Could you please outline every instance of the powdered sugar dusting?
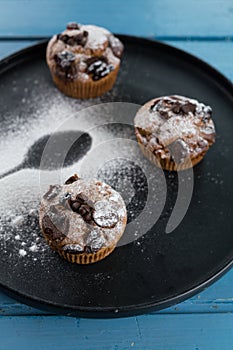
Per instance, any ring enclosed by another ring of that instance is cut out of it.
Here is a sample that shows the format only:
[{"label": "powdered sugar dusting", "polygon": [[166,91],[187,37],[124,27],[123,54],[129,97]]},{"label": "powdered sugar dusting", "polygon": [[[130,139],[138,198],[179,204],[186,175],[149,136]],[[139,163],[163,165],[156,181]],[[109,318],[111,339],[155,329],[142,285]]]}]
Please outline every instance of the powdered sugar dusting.
[{"label": "powdered sugar dusting", "polygon": [[24,221],[24,217],[22,215],[18,215],[20,216],[16,216],[13,220],[12,218],[12,225],[16,226],[21,225],[22,225]]},{"label": "powdered sugar dusting", "polygon": [[[49,75],[34,75],[33,71],[28,70],[25,77],[25,80],[28,87],[21,89],[21,82],[16,78],[11,83],[9,79],[5,82],[1,80],[1,87],[4,91],[5,84],[10,84],[12,88],[12,94],[20,94],[20,102],[11,108],[6,110],[1,127],[0,147],[5,151],[0,153],[1,174],[23,163],[29,149],[38,139],[55,131],[57,127],[66,121],[73,115],[89,106],[95,105],[105,101],[114,101],[119,95],[116,84],[113,90],[102,97],[90,100],[77,100],[69,98],[60,93],[50,81]],[[33,169],[22,168],[22,169],[0,180],[1,201],[0,202],[0,243],[2,255],[6,254],[9,255],[9,250],[17,257],[31,259],[36,262],[39,254],[41,263],[47,257],[52,258],[53,253],[45,241],[38,224],[38,211],[41,195],[40,190],[40,173],[38,169]],[[68,125],[67,128],[82,130],[92,127],[100,117],[93,118],[88,111],[88,119],[84,117],[82,122],[78,123],[74,117],[72,126]],[[54,183],[57,172],[43,170],[43,176],[46,180],[45,187]],[[77,171],[79,167],[77,164],[64,170],[63,174],[65,179],[73,172],[73,168]],[[26,254],[22,253],[22,247]]]},{"label": "powdered sugar dusting", "polygon": [[87,46],[94,50],[103,49],[104,49],[104,43],[105,45],[108,40],[108,36],[110,35],[110,32],[104,28],[95,26],[96,25],[84,25],[83,24],[82,29],[88,31],[88,39]]},{"label": "powdered sugar dusting", "polygon": [[102,227],[109,227],[109,228],[113,227],[117,224],[118,220],[118,216],[115,208],[112,206],[110,201],[109,201],[103,200],[105,201],[100,201],[95,204],[95,210],[93,216],[94,219],[97,224]]}]

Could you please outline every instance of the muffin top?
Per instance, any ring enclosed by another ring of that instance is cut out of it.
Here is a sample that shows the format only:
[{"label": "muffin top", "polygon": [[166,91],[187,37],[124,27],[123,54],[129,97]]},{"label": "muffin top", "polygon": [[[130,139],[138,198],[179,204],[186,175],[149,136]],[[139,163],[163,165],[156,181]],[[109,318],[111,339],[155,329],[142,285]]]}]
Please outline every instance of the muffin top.
[{"label": "muffin top", "polygon": [[75,79],[83,81],[96,81],[104,77],[119,66],[121,57],[123,52],[123,45],[120,40],[104,28],[93,25],[83,25],[73,22],[72,23],[68,23],[66,29],[61,33],[52,37],[48,44],[46,56],[48,65],[60,78],[71,81]]},{"label": "muffin top", "polygon": [[62,249],[67,252],[80,253],[84,252],[89,253],[95,252],[104,247],[115,245],[123,233],[126,224],[127,216],[126,208],[123,200],[119,193],[114,190],[108,185],[102,182],[95,180],[86,183],[75,174],[75,175],[68,179],[64,185],[52,185],[42,199],[40,210],[40,225],[50,244],[55,249]]},{"label": "muffin top", "polygon": [[140,108],[135,117],[135,129],[137,138],[139,142],[155,155],[163,159],[172,159],[179,163],[183,162],[187,157],[194,158],[199,155],[206,153],[210,145],[214,144],[215,138],[215,129],[214,124],[211,118],[212,114],[212,108],[191,98],[175,95],[171,96],[167,96],[154,99],[148,102]]}]

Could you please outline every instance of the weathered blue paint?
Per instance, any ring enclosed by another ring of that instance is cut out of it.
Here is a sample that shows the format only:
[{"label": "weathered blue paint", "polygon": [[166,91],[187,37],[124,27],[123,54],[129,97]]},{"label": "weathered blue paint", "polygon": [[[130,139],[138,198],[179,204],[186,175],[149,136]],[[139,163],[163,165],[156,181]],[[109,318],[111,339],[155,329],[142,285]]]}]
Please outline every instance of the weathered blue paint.
[{"label": "weathered blue paint", "polygon": [[71,350],[83,349],[88,350],[118,350],[129,349],[152,350],[220,350],[227,350],[232,349],[233,337],[232,326],[233,328],[233,314],[210,314],[188,314],[164,315],[158,314],[111,320],[98,320],[82,319],[54,316],[36,316],[4,317],[0,317],[0,334],[1,338],[0,347],[1,350],[9,349],[58,350],[68,349]]},{"label": "weathered blue paint", "polygon": [[232,0],[175,0],[121,0],[115,1],[103,0],[99,1],[89,0],[51,0],[47,1],[43,0],[0,0],[0,36],[22,36],[49,35],[61,31],[65,23],[72,20],[78,21],[81,23],[95,23],[106,27],[115,32],[154,37],[155,36],[196,36],[218,36],[233,36],[233,5]]}]

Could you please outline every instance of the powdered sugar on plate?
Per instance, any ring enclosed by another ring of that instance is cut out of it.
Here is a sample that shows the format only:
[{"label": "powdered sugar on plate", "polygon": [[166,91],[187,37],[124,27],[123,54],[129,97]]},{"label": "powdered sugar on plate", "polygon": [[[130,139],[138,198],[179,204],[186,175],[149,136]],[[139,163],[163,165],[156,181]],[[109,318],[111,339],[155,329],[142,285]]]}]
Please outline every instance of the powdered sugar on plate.
[{"label": "powdered sugar on plate", "polygon": [[[25,69],[24,82],[25,86],[22,90],[22,80],[16,74],[13,80],[1,80],[1,86],[3,93],[0,99],[4,99],[4,90],[12,91],[11,101],[7,107],[5,98],[5,104],[1,104],[3,120],[1,125],[0,146],[4,152],[0,152],[1,174],[21,164],[30,147],[40,138],[57,130],[68,119],[73,115],[89,106],[112,101],[118,98],[117,83],[112,91],[99,98],[88,100],[77,100],[69,98],[59,92],[52,83],[48,75],[35,73],[32,68]],[[40,260],[53,256],[53,253],[45,241],[38,224],[38,211],[41,193],[40,174],[39,169],[28,169],[24,168],[0,180],[1,201],[0,206],[0,247],[3,260],[5,255],[36,260],[39,253]],[[83,124],[76,119],[74,127],[79,130],[92,127],[98,119],[93,117],[87,120],[83,119]],[[54,183],[55,173],[46,169],[43,173],[46,179],[45,186]],[[63,171],[66,179],[74,170],[78,171],[79,165],[75,164]]]}]

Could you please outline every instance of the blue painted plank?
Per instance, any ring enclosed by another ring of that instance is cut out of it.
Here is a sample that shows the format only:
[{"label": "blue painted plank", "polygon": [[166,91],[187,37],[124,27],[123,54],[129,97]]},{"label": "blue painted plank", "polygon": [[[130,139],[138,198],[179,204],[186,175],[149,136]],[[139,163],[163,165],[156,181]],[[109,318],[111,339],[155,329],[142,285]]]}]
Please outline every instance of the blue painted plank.
[{"label": "blue painted plank", "polygon": [[197,56],[212,65],[219,70],[230,79],[233,81],[233,71],[232,67],[233,59],[233,42],[229,41],[225,41],[219,42],[213,41],[209,42],[203,41],[167,41],[168,44],[172,45],[184,50]]},{"label": "blue painted plank", "polygon": [[93,23],[104,26],[115,32],[147,36],[195,36],[193,37],[202,36],[233,36],[233,5],[232,0],[175,0],[136,0],[118,0],[117,2],[105,0],[100,1],[90,0],[49,0],[51,1],[39,0],[30,1],[26,0],[0,0],[0,36],[8,36],[49,35],[61,31],[67,21],[76,20],[82,23]]},{"label": "blue painted plank", "polygon": [[26,47],[34,43],[31,41],[10,41],[4,42],[6,41],[1,42],[0,40],[0,59]]},{"label": "blue painted plank", "polygon": [[146,315],[138,318],[138,327],[140,331],[144,349],[169,350],[185,350],[189,349],[196,350],[220,350],[227,350],[232,349],[233,339],[233,314],[193,314],[184,315]]},{"label": "blue painted plank", "polygon": [[[139,330],[135,318],[129,318],[114,320],[97,320],[79,319],[64,317],[22,317],[6,317],[0,318],[0,334],[1,340],[0,345],[0,349],[14,349],[17,343],[17,348],[22,349],[46,350],[61,349],[66,349],[75,350],[79,349],[92,350],[99,349],[103,350],[112,349],[131,349],[129,348],[141,349],[140,345],[141,343]],[[126,328],[128,333],[125,334]]]},{"label": "blue painted plank", "polygon": [[232,349],[233,339],[233,314],[163,315],[148,315],[130,318],[109,320],[99,320],[79,319],[64,317],[54,317],[50,316],[44,317],[4,317],[0,318],[0,335],[1,339],[0,346],[1,350],[18,348],[19,349],[49,350],[58,349],[60,350],[69,348],[71,350],[77,349],[94,350],[98,349],[105,350],[127,349],[154,350],[203,350],[207,349],[216,350],[227,350]]}]

